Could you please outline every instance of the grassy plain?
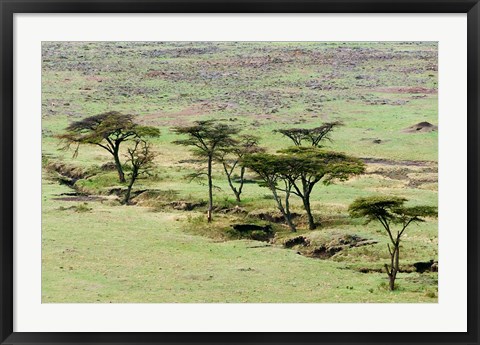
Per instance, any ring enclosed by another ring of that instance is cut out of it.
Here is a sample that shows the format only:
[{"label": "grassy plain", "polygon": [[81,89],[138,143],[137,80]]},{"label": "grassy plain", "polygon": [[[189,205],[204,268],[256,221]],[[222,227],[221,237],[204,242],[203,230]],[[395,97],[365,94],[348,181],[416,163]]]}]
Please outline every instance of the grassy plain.
[{"label": "grassy plain", "polygon": [[[437,205],[438,132],[405,133],[404,129],[420,122],[437,123],[437,47],[435,43],[231,42],[44,42],[42,49],[43,68],[42,81],[43,184],[42,207],[42,302],[273,302],[437,302],[437,272],[411,273],[413,262],[437,260],[437,223],[434,219],[408,228],[401,249],[401,265],[405,271],[398,276],[398,291],[388,292],[386,273],[379,271],[388,260],[387,239],[380,225],[349,219],[346,207],[357,197],[378,194],[404,196],[413,204]],[[273,224],[276,235],[273,243],[231,237],[230,225],[239,222],[267,223],[252,216],[255,212],[274,213],[275,206],[268,190],[253,183],[246,184],[241,205],[246,214],[223,213],[234,206],[234,198],[219,167],[215,168],[215,203],[218,210],[211,225],[207,224],[202,206],[190,211],[177,210],[168,205],[177,202],[199,203],[207,199],[206,186],[184,179],[196,166],[189,149],[171,144],[177,138],[169,128],[208,118],[226,121],[262,138],[261,145],[271,152],[289,146],[289,141],[271,131],[282,128],[318,126],[326,121],[342,120],[345,124],[334,132],[328,148],[366,159],[367,173],[348,181],[315,188],[311,208],[323,227],[313,231],[306,230],[301,201],[293,199],[293,211],[299,213],[299,232],[293,235],[280,223]],[[73,159],[71,151],[61,151],[56,136],[72,121],[111,110],[138,115],[138,122],[159,127],[163,134],[152,142],[158,154],[152,177],[137,181],[134,191],[150,190],[133,198],[137,205],[121,206],[114,191],[126,187],[118,182],[115,172],[104,168],[112,159],[106,151],[92,146],[82,146],[78,157]],[[347,235],[379,241],[373,245],[344,249],[328,259],[317,259],[298,254],[303,248],[286,249],[281,245],[286,239],[303,234],[316,246]],[[82,175],[72,188],[59,183],[59,179],[76,172]]]}]

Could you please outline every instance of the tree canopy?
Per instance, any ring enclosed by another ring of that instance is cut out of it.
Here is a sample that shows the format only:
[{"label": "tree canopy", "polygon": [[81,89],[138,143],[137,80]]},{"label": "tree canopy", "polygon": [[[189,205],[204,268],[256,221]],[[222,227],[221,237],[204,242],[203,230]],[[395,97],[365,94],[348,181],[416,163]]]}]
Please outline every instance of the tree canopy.
[{"label": "tree canopy", "polygon": [[232,137],[239,132],[239,128],[223,123],[212,120],[206,120],[202,121],[196,121],[193,125],[182,127],[174,127],[173,132],[180,135],[186,135],[187,138],[174,141],[175,144],[192,147],[192,150],[195,155],[205,158],[207,163],[206,172],[195,173],[195,176],[207,175],[208,184],[208,191],[209,199],[207,213],[207,218],[210,223],[212,219],[213,198],[212,168],[216,154],[222,149],[231,147],[238,142]]},{"label": "tree canopy", "polygon": [[[250,154],[264,152],[264,148],[258,146],[259,142],[259,138],[255,136],[246,134],[248,135],[241,135],[239,138],[235,139],[235,143],[230,146],[222,147],[216,156],[217,160],[221,162],[230,187],[234,194],[237,202],[241,202],[241,196],[244,184],[245,166],[240,165],[240,169],[237,169],[239,163],[245,155]],[[239,170],[238,181],[238,186],[234,186],[234,171]]]},{"label": "tree canopy", "polygon": [[131,167],[130,179],[125,197],[123,203],[128,205],[130,201],[131,192],[133,185],[139,176],[143,173],[147,173],[150,168],[152,167],[155,154],[152,150],[149,143],[144,140],[136,139],[133,147],[127,149],[127,162]]},{"label": "tree canopy", "polygon": [[[311,193],[315,185],[322,180],[325,185],[331,184],[334,180],[346,180],[352,176],[363,173],[365,169],[364,163],[358,159],[346,155],[342,153],[327,151],[314,147],[292,147],[287,149],[279,151],[277,155],[262,153],[264,154],[251,154],[244,157],[242,164],[254,171],[262,178],[264,186],[268,187],[272,192],[276,192],[280,191],[285,193],[285,199],[284,203],[288,206],[289,196],[293,194],[301,198],[308,217],[309,224],[309,228],[312,229],[316,227],[311,210],[310,199]],[[288,224],[289,210],[281,205],[281,199],[277,193],[274,197],[280,210],[284,215]],[[284,212],[281,208],[285,208]]]},{"label": "tree canopy", "polygon": [[110,111],[82,119],[74,122],[67,126],[64,133],[58,136],[61,140],[65,142],[65,148],[69,148],[71,144],[77,144],[74,154],[74,156],[78,155],[79,144],[89,144],[96,145],[104,149],[113,155],[120,182],[125,182],[125,178],[119,156],[120,144],[125,141],[137,138],[154,137],[161,135],[159,129],[149,126],[144,126],[137,124],[134,120],[134,116],[130,114],[125,114],[115,111]]},{"label": "tree canopy", "polygon": [[403,225],[400,235],[411,222],[423,222],[426,217],[437,217],[437,208],[430,206],[415,206],[407,207],[403,204],[408,200],[402,197],[388,196],[370,196],[372,197],[357,198],[349,207],[349,212],[352,217],[366,217],[367,223],[377,219],[385,228],[391,223]]},{"label": "tree canopy", "polygon": [[[254,171],[262,180],[261,185],[270,189],[277,204],[277,207],[282,214],[287,224],[290,228],[292,232],[296,232],[296,228],[292,221],[289,202],[293,186],[289,179],[285,177],[289,172],[289,167],[293,165],[289,161],[295,158],[284,155],[277,155],[265,153],[257,153],[255,154],[246,154],[242,160],[242,165]],[[283,192],[284,194],[283,198],[278,192]]]},{"label": "tree canopy", "polygon": [[[389,278],[390,290],[394,290],[396,276],[399,271],[399,261],[400,243],[401,237],[408,226],[412,223],[424,222],[426,217],[437,217],[437,208],[430,206],[414,206],[408,207],[403,204],[408,200],[402,197],[390,196],[371,196],[356,199],[349,207],[349,212],[352,217],[357,217],[366,218],[367,223],[375,220],[379,221],[388,234],[390,241],[388,245],[388,249],[390,256],[390,264],[385,266]],[[395,224],[399,226],[396,233],[392,227]]]},{"label": "tree canopy", "polygon": [[321,147],[322,141],[327,140],[331,141],[330,133],[337,127],[343,125],[341,121],[335,121],[333,122],[328,122],[318,127],[312,128],[298,128],[282,129],[274,130],[275,133],[279,133],[288,138],[293,142],[295,146],[302,146],[302,143],[305,142],[314,147]]},{"label": "tree canopy", "polygon": [[213,157],[217,149],[233,146],[236,142],[232,136],[238,133],[241,129],[213,120],[194,121],[194,124],[190,126],[181,126],[173,128],[173,132],[180,135],[187,135],[188,138],[174,141],[175,144],[186,146],[192,146],[195,154],[202,157],[209,156]]},{"label": "tree canopy", "polygon": [[293,188],[292,193],[301,198],[308,218],[310,230],[316,229],[317,224],[314,220],[311,209],[310,200],[311,194],[315,186],[321,181],[325,185],[331,184],[334,180],[344,181],[355,175],[362,174],[365,169],[364,163],[358,159],[338,152],[328,151],[314,147],[292,147],[285,150],[279,151],[285,162],[284,177],[289,180]]}]

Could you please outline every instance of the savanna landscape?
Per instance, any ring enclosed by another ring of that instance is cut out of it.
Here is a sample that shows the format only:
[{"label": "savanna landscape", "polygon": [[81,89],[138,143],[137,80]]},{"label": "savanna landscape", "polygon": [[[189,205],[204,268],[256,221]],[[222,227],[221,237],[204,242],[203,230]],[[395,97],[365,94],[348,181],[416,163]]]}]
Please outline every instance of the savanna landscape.
[{"label": "savanna landscape", "polygon": [[433,42],[42,42],[42,303],[438,303],[438,46]]}]

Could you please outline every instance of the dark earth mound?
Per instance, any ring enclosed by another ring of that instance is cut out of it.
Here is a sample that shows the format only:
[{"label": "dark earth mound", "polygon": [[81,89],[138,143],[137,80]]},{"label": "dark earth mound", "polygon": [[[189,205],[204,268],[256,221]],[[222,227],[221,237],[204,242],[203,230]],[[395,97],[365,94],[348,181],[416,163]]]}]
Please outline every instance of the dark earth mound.
[{"label": "dark earth mound", "polygon": [[421,122],[414,125],[404,129],[402,132],[407,133],[421,133],[437,131],[439,127],[428,122]]},{"label": "dark earth mound", "polygon": [[312,243],[311,240],[303,236],[299,236],[285,240],[283,244],[284,248],[291,248],[295,247],[299,250],[299,254],[313,258],[326,259],[330,258],[339,252],[345,249],[350,248],[376,244],[379,241],[364,238],[354,234],[345,234],[343,235],[335,236],[324,243]]}]

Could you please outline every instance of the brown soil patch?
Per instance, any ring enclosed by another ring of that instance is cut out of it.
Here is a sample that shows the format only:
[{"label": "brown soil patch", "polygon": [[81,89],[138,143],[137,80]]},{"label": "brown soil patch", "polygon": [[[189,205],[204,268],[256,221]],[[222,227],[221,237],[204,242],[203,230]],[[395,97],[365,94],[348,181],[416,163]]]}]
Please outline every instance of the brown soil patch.
[{"label": "brown soil patch", "polygon": [[47,165],[46,168],[49,171],[55,172],[65,177],[76,180],[86,178],[90,175],[89,172],[79,167],[68,165],[64,163],[56,162],[52,162]]},{"label": "brown soil patch", "polygon": [[97,196],[83,195],[79,195],[77,196],[68,196],[52,198],[52,200],[60,201],[79,202],[99,202],[104,201],[109,199],[103,197]]},{"label": "brown soil patch", "polygon": [[[214,112],[237,107],[237,105],[233,103],[221,102],[210,102],[207,101],[199,103],[193,104],[177,112],[164,112],[162,111],[144,115],[138,118],[138,120],[141,124],[148,125],[162,125],[179,126],[187,124],[196,119],[195,117],[207,115]],[[236,121],[236,119],[232,119],[232,121]]]},{"label": "brown soil patch", "polygon": [[107,162],[100,166],[100,169],[103,171],[116,171],[117,169],[116,164],[113,162]]},{"label": "brown soil patch", "polygon": [[365,157],[367,158],[361,158],[362,161],[367,164],[378,164],[392,166],[429,166],[437,163],[428,161],[423,161],[397,160],[393,160],[378,158],[371,158]]},{"label": "brown soil patch", "polygon": [[402,130],[403,133],[423,133],[437,131],[439,127],[428,122],[420,122],[416,124]]},{"label": "brown soil patch", "polygon": [[307,257],[322,259],[327,259],[332,257],[339,252],[345,249],[350,248],[376,244],[379,241],[363,238],[354,234],[353,235],[345,234],[346,235],[334,236],[330,240],[323,243],[314,243],[308,238],[304,236],[299,236],[288,239],[283,242],[283,246],[286,248],[291,248],[295,247],[299,251],[298,253]]},{"label": "brown soil patch", "polygon": [[187,211],[191,211],[199,207],[204,207],[208,203],[204,202],[193,202],[179,201],[175,201],[168,204],[170,206],[174,209],[177,210]]},{"label": "brown soil patch", "polygon": [[437,94],[438,90],[436,89],[427,88],[423,87],[387,87],[385,88],[381,88],[374,90],[377,92],[392,93],[413,94]]},{"label": "brown soil patch", "polygon": [[233,207],[217,207],[213,210],[216,212],[218,212],[226,214],[245,214],[247,213],[246,209],[237,205]]},{"label": "brown soil patch", "polygon": [[285,240],[283,244],[285,248],[291,248],[297,245],[306,246],[310,245],[310,240],[304,236],[299,236]]},{"label": "brown soil patch", "polygon": [[257,231],[271,232],[272,231],[272,227],[270,225],[262,226],[254,224],[235,224],[231,227],[235,230],[240,232]]},{"label": "brown soil patch", "polygon": [[184,109],[178,112],[170,113],[160,112],[144,115],[138,119],[139,123],[144,125],[157,126],[169,126],[167,125],[178,126],[185,125],[191,121],[196,116],[204,115],[206,113],[202,113],[200,109],[191,106]]},{"label": "brown soil patch", "polygon": [[209,61],[208,64],[209,66],[218,68],[222,67],[237,68],[274,68],[275,65],[287,63],[292,61],[291,58],[284,56],[278,56],[272,57],[268,55],[266,56],[247,56],[239,57],[228,59],[218,59],[214,61]]},{"label": "brown soil patch", "polygon": [[364,159],[364,162],[368,164],[366,175],[372,175],[382,177],[393,180],[401,181],[404,183],[404,187],[413,188],[423,188],[423,185],[426,185],[438,182],[438,166],[436,162],[420,161],[394,161],[379,159]]},{"label": "brown soil patch", "polygon": [[97,76],[89,76],[85,78],[89,81],[91,81],[102,82],[109,79],[109,78]]},{"label": "brown soil patch", "polygon": [[94,176],[95,174],[84,169],[79,167],[68,165],[64,163],[58,162],[53,162],[48,164],[47,164],[45,168],[48,172],[53,173],[55,179],[61,184],[66,185],[72,188],[78,180],[88,178]]},{"label": "brown soil patch", "polygon": [[164,71],[154,70],[147,73],[146,73],[145,77],[148,78],[157,78],[169,80],[178,80],[183,78],[183,75],[180,73],[169,71]]},{"label": "brown soil patch", "polygon": [[330,242],[313,248],[313,250],[308,251],[303,254],[309,257],[323,259],[327,259],[333,256],[344,249],[363,246],[375,244],[379,242],[374,240],[369,240],[356,235],[346,235],[342,237],[334,239]]},{"label": "brown soil patch", "polygon": [[[275,223],[284,223],[285,221],[284,217],[283,216],[280,212],[271,212],[257,211],[253,211],[249,213],[248,214],[249,217],[257,218],[261,220],[270,222]],[[292,220],[301,216],[297,213],[292,212],[294,213],[291,213],[291,218]]]}]

